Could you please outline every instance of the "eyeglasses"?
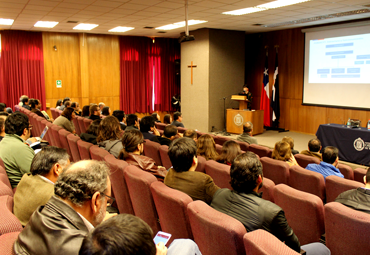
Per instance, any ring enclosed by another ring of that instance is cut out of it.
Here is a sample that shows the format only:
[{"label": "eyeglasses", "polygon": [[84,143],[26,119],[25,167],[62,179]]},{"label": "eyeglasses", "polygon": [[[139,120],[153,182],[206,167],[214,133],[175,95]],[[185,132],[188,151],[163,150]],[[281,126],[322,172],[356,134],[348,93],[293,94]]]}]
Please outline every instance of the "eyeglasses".
[{"label": "eyeglasses", "polygon": [[101,195],[107,197],[107,206],[111,206],[115,201],[116,199],[113,197],[109,196],[104,193],[100,193]]},{"label": "eyeglasses", "polygon": [[28,125],[30,126],[27,128],[31,130],[33,127],[33,125]]}]

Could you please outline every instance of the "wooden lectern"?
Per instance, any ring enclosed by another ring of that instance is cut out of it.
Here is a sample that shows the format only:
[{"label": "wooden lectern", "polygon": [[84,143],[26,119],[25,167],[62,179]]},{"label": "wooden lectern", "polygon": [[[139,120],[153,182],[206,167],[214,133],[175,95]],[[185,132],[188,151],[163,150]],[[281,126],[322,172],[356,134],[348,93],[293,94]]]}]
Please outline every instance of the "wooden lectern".
[{"label": "wooden lectern", "polygon": [[243,124],[249,121],[253,123],[253,135],[263,133],[263,126],[264,110],[258,110],[248,111],[247,108],[248,101],[246,101],[246,96],[238,95],[234,95],[230,98],[233,100],[239,101],[239,110],[227,109],[227,126],[226,128],[229,133],[239,134],[243,133]]}]

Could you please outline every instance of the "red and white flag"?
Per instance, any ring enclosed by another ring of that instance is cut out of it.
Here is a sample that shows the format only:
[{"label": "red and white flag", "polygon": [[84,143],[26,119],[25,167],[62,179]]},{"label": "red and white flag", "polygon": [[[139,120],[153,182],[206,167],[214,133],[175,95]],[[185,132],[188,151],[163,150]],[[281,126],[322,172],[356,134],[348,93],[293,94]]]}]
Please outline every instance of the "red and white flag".
[{"label": "red and white flag", "polygon": [[271,126],[270,107],[269,88],[269,81],[268,62],[268,57],[266,53],[266,55],[265,66],[263,76],[263,83],[261,95],[260,105],[260,109],[263,110],[264,110],[264,126],[269,127]]}]

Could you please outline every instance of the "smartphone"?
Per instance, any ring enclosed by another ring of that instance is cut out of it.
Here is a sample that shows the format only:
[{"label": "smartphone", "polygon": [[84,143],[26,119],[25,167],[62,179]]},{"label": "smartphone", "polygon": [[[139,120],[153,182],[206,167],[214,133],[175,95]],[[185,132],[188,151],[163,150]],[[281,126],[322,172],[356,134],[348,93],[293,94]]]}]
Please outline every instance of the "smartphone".
[{"label": "smartphone", "polygon": [[169,240],[170,239],[172,235],[171,234],[160,231],[158,231],[158,232],[154,238],[154,240],[153,238],[155,244],[160,243],[158,242],[163,242],[165,246]]}]

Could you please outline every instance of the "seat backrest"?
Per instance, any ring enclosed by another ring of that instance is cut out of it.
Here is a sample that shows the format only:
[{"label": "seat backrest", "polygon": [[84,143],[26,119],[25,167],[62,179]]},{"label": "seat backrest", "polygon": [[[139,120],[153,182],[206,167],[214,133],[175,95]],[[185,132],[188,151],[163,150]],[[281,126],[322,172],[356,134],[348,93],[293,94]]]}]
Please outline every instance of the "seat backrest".
[{"label": "seat backrest", "polygon": [[44,120],[46,121],[45,124],[49,128],[45,136],[47,138],[43,138],[46,139],[49,143],[49,145],[56,146],[55,143],[54,137],[52,132],[51,128],[53,124],[51,122]]},{"label": "seat backrest", "polygon": [[263,171],[264,177],[266,177],[272,180],[276,185],[281,183],[286,184],[288,185],[289,181],[289,167],[288,163],[270,158],[271,157],[262,157],[261,160],[260,160],[263,166]]},{"label": "seat backrest", "polygon": [[320,164],[320,160],[319,159],[315,157],[302,154],[295,154],[294,156],[297,162],[302,168],[306,168],[307,165],[313,163]]},{"label": "seat backrest", "polygon": [[83,122],[85,129],[86,130],[87,130],[89,126],[93,121],[92,119],[83,118]]},{"label": "seat backrest", "polygon": [[190,203],[188,206],[188,210],[189,219],[194,239],[203,255],[243,255],[245,252],[243,241],[243,237],[246,232],[246,230],[242,223],[231,217],[212,208],[203,201],[198,200]]},{"label": "seat backrest", "polygon": [[0,196],[0,216],[1,214],[0,221],[0,235],[13,232],[20,232],[24,229],[23,228],[20,222],[12,212],[13,208],[13,199],[11,196],[5,195],[4,196]]},{"label": "seat backrest", "polygon": [[236,140],[234,141],[237,142],[240,146],[241,150],[247,152],[249,149],[249,145],[248,143]]},{"label": "seat backrest", "polygon": [[222,146],[224,143],[225,142],[229,140],[230,140],[230,138],[221,136],[214,136],[214,140],[216,144],[218,144]]},{"label": "seat backrest", "polygon": [[39,137],[40,136],[42,132],[45,127],[45,124],[42,122],[46,120],[46,119],[40,116],[37,116],[36,119],[36,124],[38,128],[38,134],[37,132],[36,137]]},{"label": "seat backrest", "polygon": [[197,156],[198,162],[197,168],[194,170],[196,171],[205,173],[205,165],[207,161],[206,160],[203,156]]},{"label": "seat backrest", "polygon": [[291,168],[290,166],[289,186],[290,186],[298,190],[306,192],[317,196],[323,200],[324,202],[325,198],[325,182],[324,178],[322,174],[305,169],[300,166],[292,166]]},{"label": "seat backrest", "polygon": [[176,239],[183,238],[193,239],[193,237],[187,212],[187,205],[193,201],[190,196],[180,191],[171,188],[167,186],[162,182],[156,181],[151,184],[151,190],[153,198],[159,218],[162,231],[172,234],[171,242]]},{"label": "seat backrest", "polygon": [[63,128],[54,124],[51,126],[51,130],[49,128],[48,133],[50,130],[52,135],[53,135],[54,142],[56,147],[63,148],[60,140],[59,134],[59,130],[63,129]]},{"label": "seat backrest", "polygon": [[275,185],[274,194],[275,203],[283,209],[288,223],[293,230],[302,245],[314,242],[319,242],[321,235],[325,233],[324,222],[324,208],[323,201],[317,196],[297,190],[284,184]]},{"label": "seat backrest", "polygon": [[326,245],[330,250],[332,255],[340,255],[344,254],[348,255],[363,254],[368,254],[370,249],[370,243],[368,239],[370,235],[370,215],[366,213],[358,211],[336,202],[325,204],[325,219],[326,241]]},{"label": "seat backrest", "polygon": [[354,174],[354,180],[363,183],[361,182],[365,182],[364,181],[363,177],[366,175],[367,171],[367,170],[363,168],[357,168],[353,170]]},{"label": "seat backrest", "polygon": [[117,159],[111,154],[104,156],[104,159],[107,163],[110,169],[110,178],[113,192],[115,197],[119,212],[121,213],[126,213],[134,215],[134,212],[129,194],[126,182],[124,178],[124,173],[125,169],[128,165],[128,163],[122,160]]},{"label": "seat backrest", "polygon": [[9,180],[8,176],[6,172],[5,166],[1,158],[0,159],[0,181],[2,182],[11,189],[12,189],[12,187]]},{"label": "seat backrest", "polygon": [[73,123],[74,124],[76,133],[79,135],[81,134],[80,126],[79,125],[78,120],[76,117],[72,119]]},{"label": "seat backrest", "polygon": [[168,125],[166,124],[157,122],[155,123],[156,129],[160,130],[164,130],[164,128]]},{"label": "seat backrest", "polygon": [[327,203],[335,201],[335,200],[338,196],[339,195],[345,191],[353,189],[357,189],[358,187],[362,187],[366,186],[362,183],[355,181],[346,179],[336,176],[328,176],[326,179],[326,201]]},{"label": "seat backrest", "polygon": [[110,154],[109,152],[102,148],[101,149],[98,145],[94,145],[89,148],[91,159],[101,161],[103,161],[105,156]]},{"label": "seat backrest", "polygon": [[144,155],[153,159],[155,162],[157,166],[162,166],[162,163],[159,151],[159,147],[161,146],[159,143],[151,141],[147,139],[145,139],[144,150]]},{"label": "seat backrest", "polygon": [[73,159],[71,151],[68,143],[67,136],[71,134],[70,132],[64,129],[62,129],[58,131],[59,135],[59,136],[61,147],[62,148],[66,149],[68,154],[69,154],[71,160]]},{"label": "seat backrest", "polygon": [[[51,132],[47,131],[44,137],[43,136],[43,140],[45,140],[49,142],[49,145],[53,144],[52,143],[51,134],[50,136]],[[51,125],[51,123],[44,119],[44,120],[41,121],[42,125],[42,129],[43,131],[46,126],[50,127],[49,126],[48,123],[50,123]],[[39,137],[41,134],[40,132]]]},{"label": "seat backrest", "polygon": [[347,165],[338,163],[337,167],[344,176],[344,178],[350,180],[354,180],[354,173],[351,167]]},{"label": "seat backrest", "polygon": [[80,140],[77,141],[77,145],[79,150],[81,160],[89,160],[91,159],[90,148],[94,144],[86,142],[80,139]]},{"label": "seat backrest", "polygon": [[81,159],[77,143],[78,140],[81,140],[79,136],[75,136],[74,134],[69,134],[67,137],[67,141],[69,146],[72,157],[71,160],[74,162],[80,161]]},{"label": "seat backrest", "polygon": [[216,144],[215,143],[215,148],[218,154],[221,154],[222,152],[222,145]]},{"label": "seat backrest", "polygon": [[131,200],[135,215],[145,221],[152,229],[154,234],[161,230],[160,225],[158,221],[158,216],[150,189],[150,185],[157,180],[153,174],[149,173],[138,168],[135,166],[131,165],[125,168],[124,175],[127,185]]},{"label": "seat backrest", "polygon": [[262,198],[269,201],[274,202],[274,191],[275,183],[271,180],[265,177],[263,179],[263,184],[262,188],[259,189],[259,192],[263,192],[262,194]]},{"label": "seat backrest", "polygon": [[3,177],[3,174],[0,174],[0,196],[8,195],[8,196],[12,197],[14,196],[12,188],[10,187],[2,181]]},{"label": "seat backrest", "polygon": [[300,254],[290,248],[282,242],[276,237],[270,233],[262,229],[259,229],[254,231],[246,233],[243,238],[246,254],[261,255],[272,255],[270,254],[279,255],[298,255]]},{"label": "seat backrest", "polygon": [[178,133],[184,133],[187,129],[188,128],[177,127]]},{"label": "seat backrest", "polygon": [[249,151],[251,151],[258,155],[260,158],[264,157],[268,157],[270,158],[272,154],[272,150],[264,146],[259,145],[255,144],[251,144],[250,146],[249,144]]},{"label": "seat backrest", "polygon": [[169,169],[172,165],[172,163],[168,155],[168,146],[166,145],[161,145],[159,148],[160,157],[161,157],[162,166],[163,166],[167,169]]},{"label": "seat backrest", "polygon": [[56,108],[50,108],[53,120],[54,119],[55,120],[58,116],[57,111],[56,113]]},{"label": "seat backrest", "polygon": [[0,250],[2,255],[15,255],[15,253],[13,248],[14,244],[17,239],[20,232],[10,232],[12,233],[7,233],[0,236]]},{"label": "seat backrest", "polygon": [[215,184],[221,188],[225,188],[232,189],[230,183],[231,180],[230,175],[230,166],[225,164],[219,163],[213,160],[209,160],[206,162],[205,169],[205,173],[212,177],[213,180]]},{"label": "seat backrest", "polygon": [[76,117],[79,127],[81,133],[86,133],[86,130],[88,129],[85,128],[84,121],[85,118],[84,117],[76,116]]}]

